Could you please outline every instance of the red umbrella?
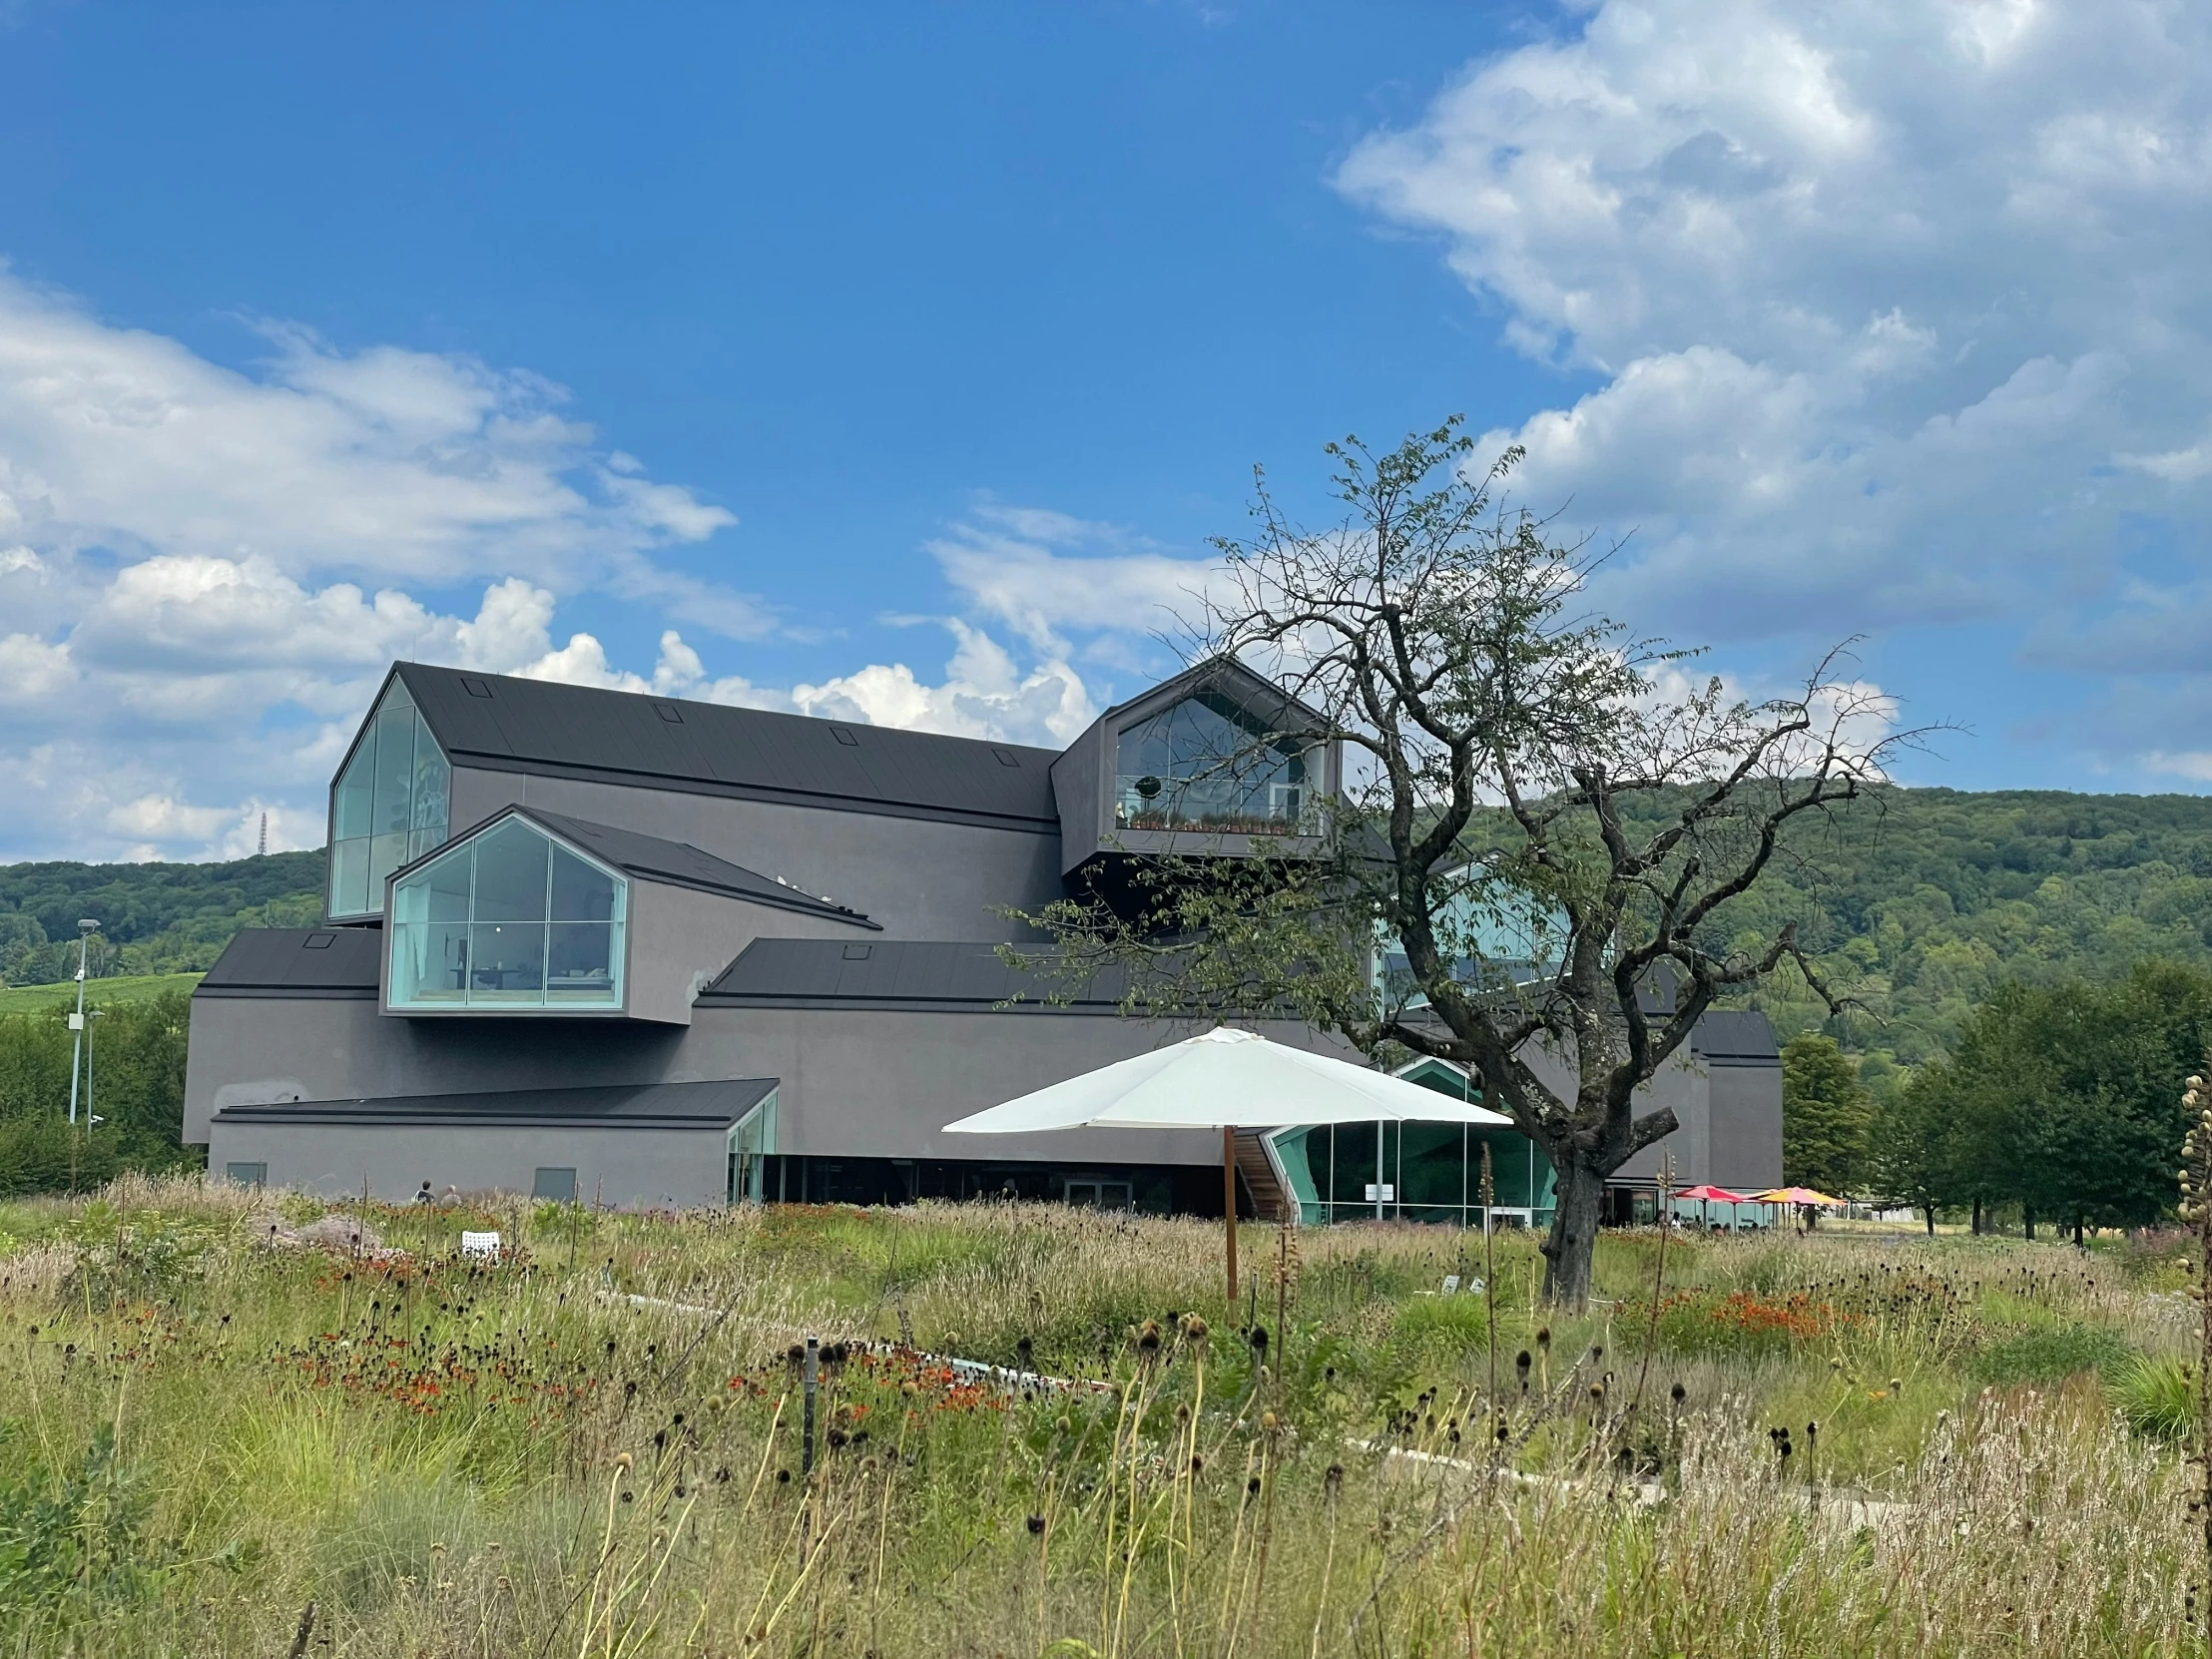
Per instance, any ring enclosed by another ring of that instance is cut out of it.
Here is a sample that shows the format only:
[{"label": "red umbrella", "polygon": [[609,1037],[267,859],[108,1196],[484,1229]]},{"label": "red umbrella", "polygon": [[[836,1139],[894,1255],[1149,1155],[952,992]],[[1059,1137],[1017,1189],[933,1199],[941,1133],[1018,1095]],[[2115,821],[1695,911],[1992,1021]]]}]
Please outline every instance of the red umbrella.
[{"label": "red umbrella", "polygon": [[1702,1184],[1681,1190],[1673,1196],[1680,1199],[1698,1199],[1701,1204],[1700,1223],[1706,1226],[1709,1204],[1713,1202],[1735,1204],[1749,1201],[1748,1197],[1711,1184]]}]

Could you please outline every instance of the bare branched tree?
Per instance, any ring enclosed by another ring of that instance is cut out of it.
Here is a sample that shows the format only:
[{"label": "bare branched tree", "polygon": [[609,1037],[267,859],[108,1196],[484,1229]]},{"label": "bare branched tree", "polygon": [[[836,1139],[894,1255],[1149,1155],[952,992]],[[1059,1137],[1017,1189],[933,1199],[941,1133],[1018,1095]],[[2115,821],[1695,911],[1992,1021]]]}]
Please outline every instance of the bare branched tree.
[{"label": "bare branched tree", "polygon": [[1888,701],[1845,677],[1833,653],[1792,697],[1749,702],[1685,671],[1688,654],[1637,641],[1579,608],[1594,560],[1496,499],[1517,450],[1483,473],[1456,419],[1379,456],[1355,439],[1329,447],[1345,517],[1320,534],[1296,527],[1260,478],[1253,538],[1220,542],[1229,572],[1194,627],[1193,656],[1239,659],[1291,692],[1348,757],[1321,835],[1273,842],[1268,856],[1228,859],[1191,851],[1135,859],[1113,895],[1072,898],[1033,916],[1057,941],[1026,964],[1085,979],[1114,967],[1132,1010],[1179,1017],[1270,1010],[1332,1028],[1369,1053],[1433,1056],[1468,1067],[1486,1098],[1544,1150],[1557,1174],[1556,1212],[1546,1245],[1546,1297],[1572,1307],[1585,1302],[1606,1181],[1677,1122],[1641,1092],[1719,999],[1792,969],[1834,1009],[1841,1006],[1788,923],[1763,936],[1724,932],[1723,908],[1808,842],[1795,822],[1831,813],[1883,779],[1886,758],[1924,734],[1898,731]]}]

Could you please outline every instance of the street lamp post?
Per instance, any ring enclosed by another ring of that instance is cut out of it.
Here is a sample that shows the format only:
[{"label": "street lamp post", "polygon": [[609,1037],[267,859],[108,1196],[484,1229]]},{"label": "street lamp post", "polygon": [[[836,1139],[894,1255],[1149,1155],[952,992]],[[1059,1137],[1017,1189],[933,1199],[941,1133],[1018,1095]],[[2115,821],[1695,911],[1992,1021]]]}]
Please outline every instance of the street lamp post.
[{"label": "street lamp post", "polygon": [[73,1035],[69,1114],[69,1122],[73,1129],[78,1119],[78,1098],[79,1076],[85,1032],[85,986],[89,953],[89,940],[100,924],[96,918],[83,918],[78,921],[80,933],[80,964],[75,976],[77,983],[77,1007],[69,1022]]},{"label": "street lamp post", "polygon": [[103,1120],[97,1112],[95,1080],[96,1026],[93,1022],[106,1014],[108,1010],[96,1007],[86,1010],[85,1043],[85,1128],[88,1134]]}]

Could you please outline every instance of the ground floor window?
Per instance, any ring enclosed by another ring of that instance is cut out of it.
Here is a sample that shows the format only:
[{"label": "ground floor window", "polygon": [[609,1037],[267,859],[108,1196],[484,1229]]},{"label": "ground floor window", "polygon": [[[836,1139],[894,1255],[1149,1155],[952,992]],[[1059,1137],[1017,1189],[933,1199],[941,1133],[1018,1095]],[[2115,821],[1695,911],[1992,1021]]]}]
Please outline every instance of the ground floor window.
[{"label": "ground floor window", "polygon": [[1316,1224],[1367,1219],[1397,1219],[1466,1227],[1482,1227],[1481,1171],[1485,1150],[1489,1156],[1493,1196],[1488,1218],[1492,1226],[1548,1225],[1555,1200],[1555,1177],[1548,1159],[1528,1138],[1515,1132],[1454,1124],[1352,1123],[1282,1130],[1269,1136],[1305,1223]]},{"label": "ground floor window", "polygon": [[777,1092],[773,1090],[730,1129],[728,1144],[727,1203],[762,1204],[771,1196],[766,1183],[769,1160],[777,1151]]},{"label": "ground floor window", "polygon": [[267,1162],[229,1162],[226,1167],[227,1179],[236,1184],[248,1186],[266,1186],[268,1171]]},{"label": "ground floor window", "polygon": [[534,1172],[532,1198],[573,1205],[577,1197],[577,1170],[572,1167],[537,1167]]},{"label": "ground floor window", "polygon": [[1074,1207],[1113,1210],[1130,1210],[1133,1206],[1133,1183],[1125,1180],[1082,1179],[1070,1177],[1065,1184],[1065,1202]]}]

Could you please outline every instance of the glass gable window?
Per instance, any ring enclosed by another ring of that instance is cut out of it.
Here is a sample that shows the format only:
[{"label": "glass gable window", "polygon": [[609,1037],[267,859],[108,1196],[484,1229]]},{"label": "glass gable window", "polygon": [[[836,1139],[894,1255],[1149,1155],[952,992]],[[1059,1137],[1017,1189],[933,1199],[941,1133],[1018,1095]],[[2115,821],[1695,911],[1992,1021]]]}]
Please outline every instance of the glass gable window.
[{"label": "glass gable window", "polygon": [[520,1010],[621,1007],[627,881],[519,817],[508,817],[392,884],[390,1008]]},{"label": "glass gable window", "polygon": [[385,878],[394,870],[440,844],[448,837],[449,765],[399,682],[394,680],[363,732],[334,789],[329,842],[327,913],[332,919],[373,914],[381,911]]},{"label": "glass gable window", "polygon": [[1190,830],[1284,835],[1312,831],[1315,813],[1312,786],[1317,780],[1307,744],[1275,732],[1227,697],[1203,692],[1122,733],[1118,742],[1115,825],[1132,830]]}]

